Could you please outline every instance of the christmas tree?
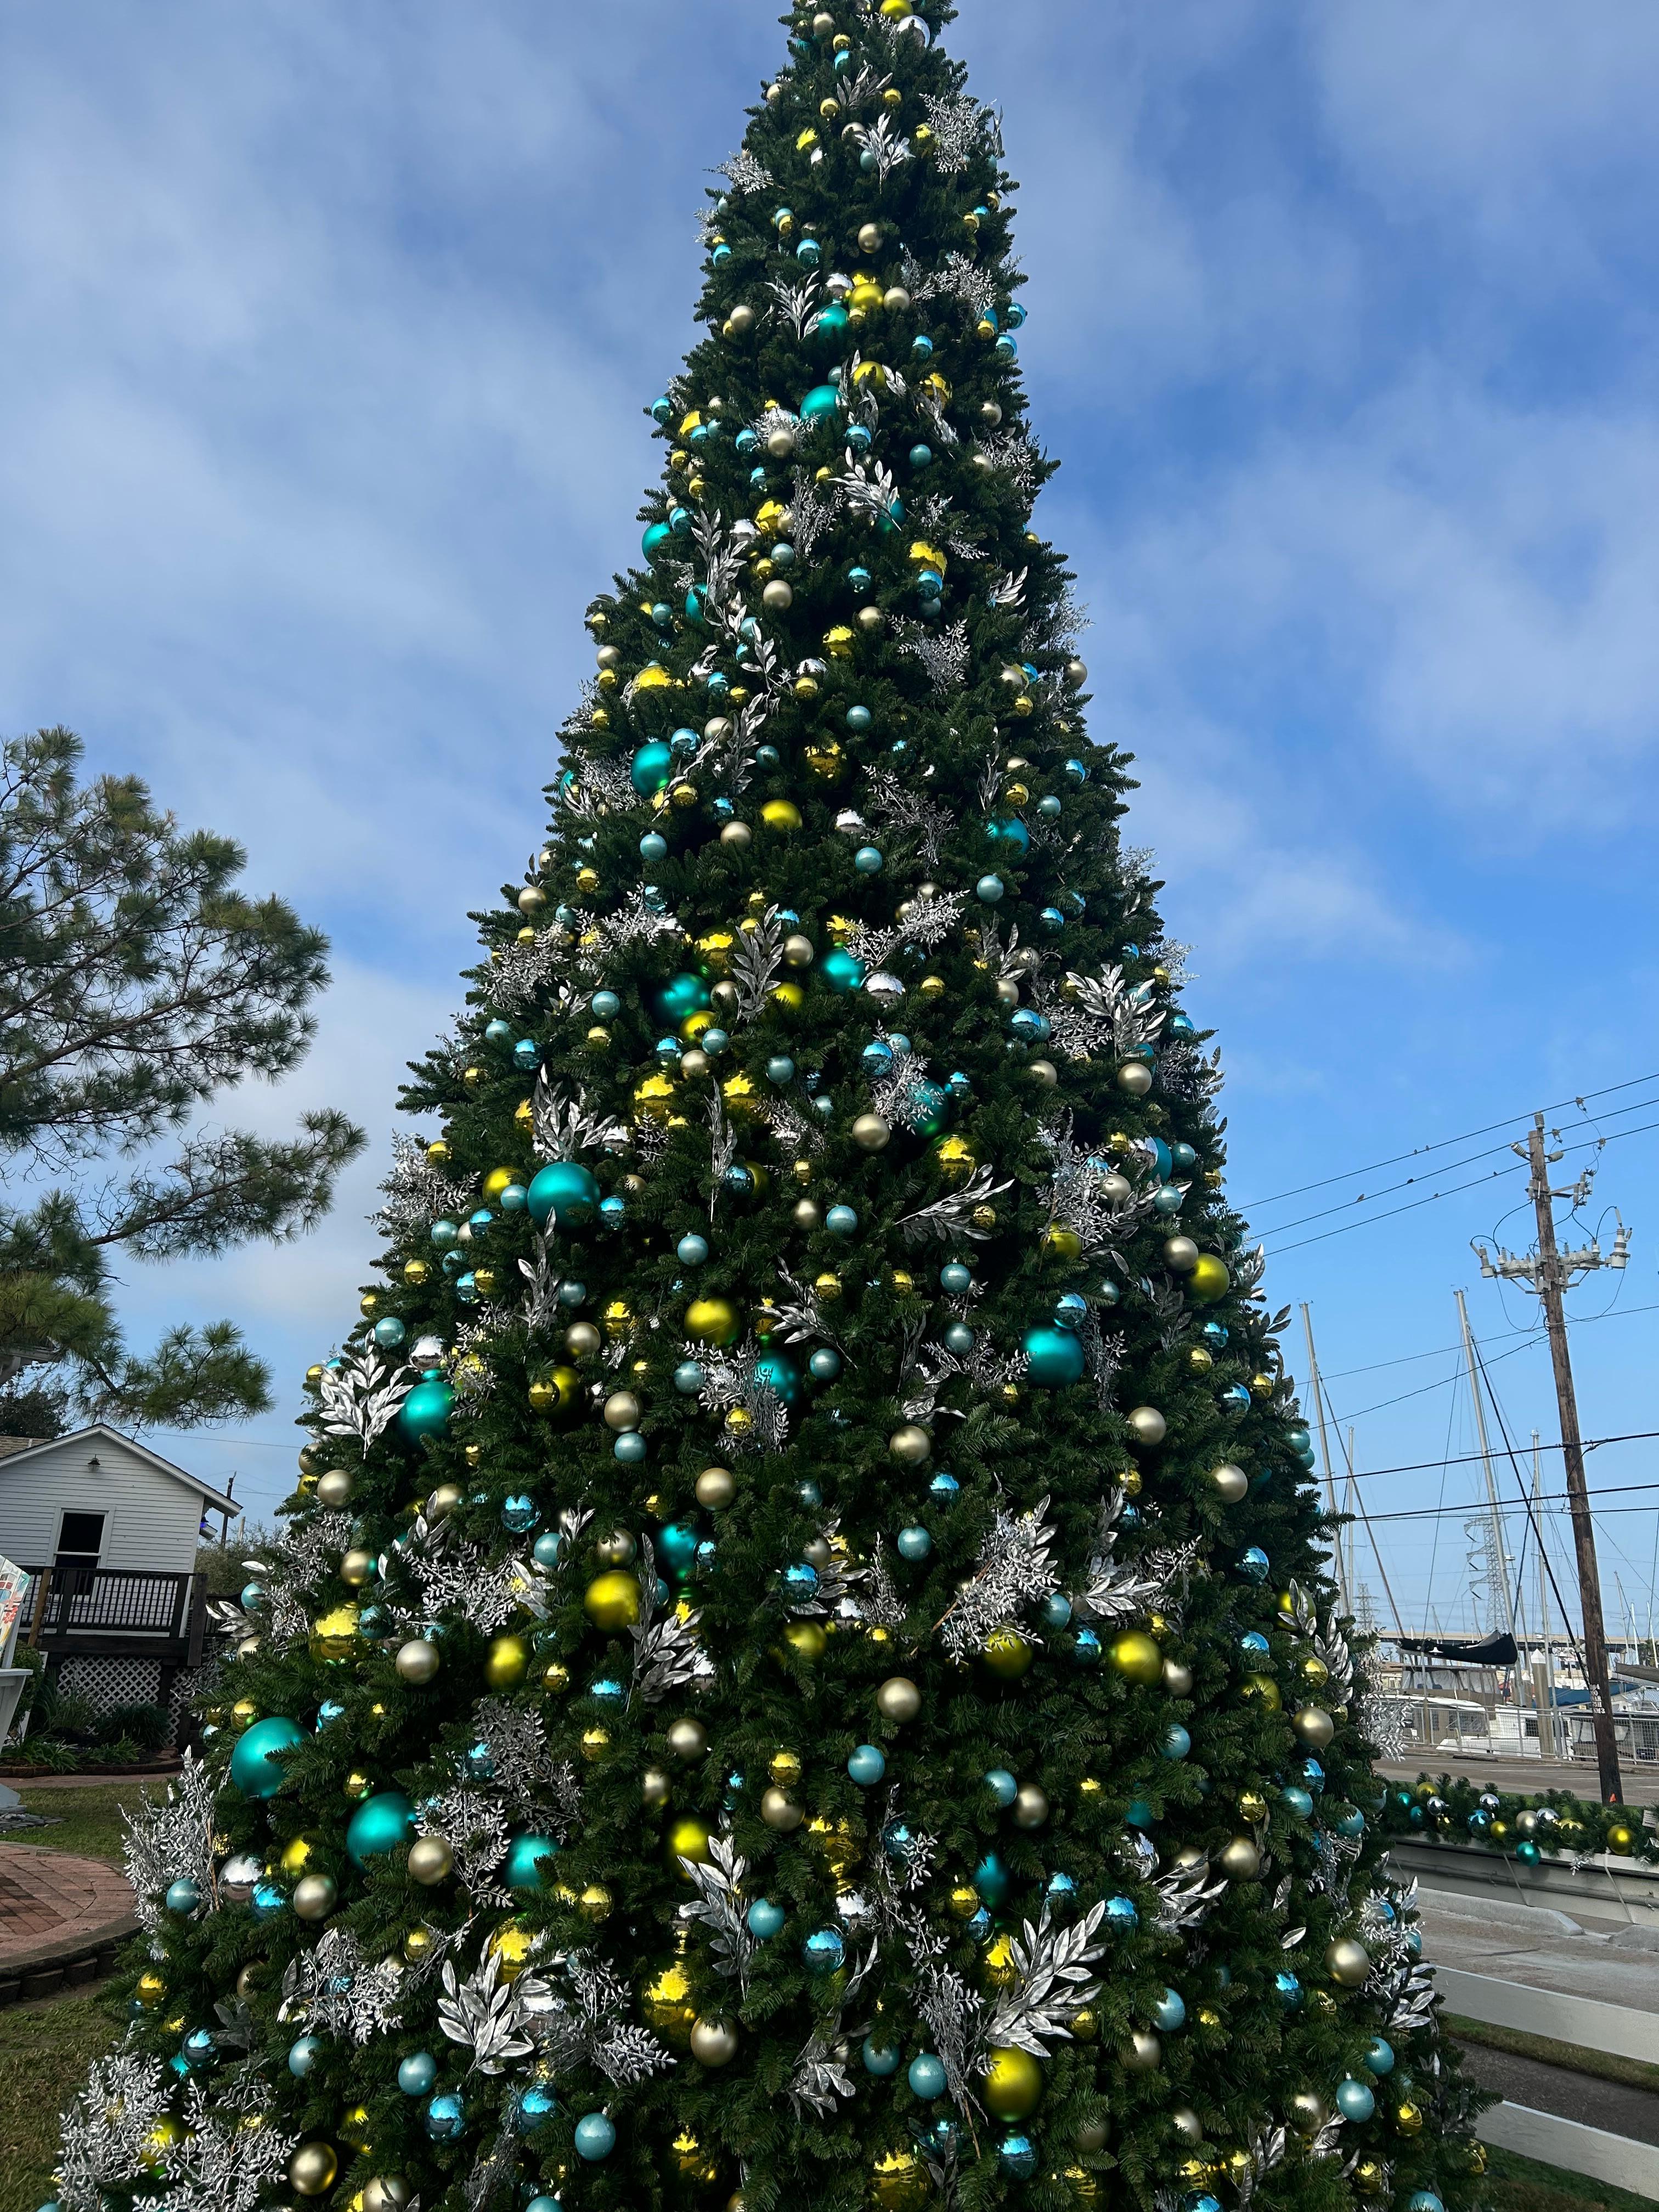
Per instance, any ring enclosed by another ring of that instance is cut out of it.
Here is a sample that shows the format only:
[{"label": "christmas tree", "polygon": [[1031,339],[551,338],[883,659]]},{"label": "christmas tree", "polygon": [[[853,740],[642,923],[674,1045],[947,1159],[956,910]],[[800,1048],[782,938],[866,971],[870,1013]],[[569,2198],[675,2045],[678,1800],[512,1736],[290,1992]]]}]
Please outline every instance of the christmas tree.
[{"label": "christmas tree", "polygon": [[1023,404],[1010,194],[997,125],[939,46],[945,1],[842,0],[787,18],[787,52],[706,212],[702,334],[653,412],[665,450],[636,568],[590,607],[597,673],[565,731],[546,846],[491,914],[457,1030],[414,1071],[374,1280],[345,1352],[312,1370],[308,1441],[280,1544],[250,1572],[196,1760],[131,1838],[144,1927],[128,2034],[65,2120],[64,2212],[241,2212],[325,2202],[353,2212],[960,2208],[1470,2207],[1481,2160],[1405,1896],[1387,1878],[1362,1678],[1328,1573],[1309,1450],[1224,1174],[1216,1060],[1188,1016],[1143,859],[1120,842],[1127,763],[1087,729],[1069,572],[1032,517],[1048,473]]}]

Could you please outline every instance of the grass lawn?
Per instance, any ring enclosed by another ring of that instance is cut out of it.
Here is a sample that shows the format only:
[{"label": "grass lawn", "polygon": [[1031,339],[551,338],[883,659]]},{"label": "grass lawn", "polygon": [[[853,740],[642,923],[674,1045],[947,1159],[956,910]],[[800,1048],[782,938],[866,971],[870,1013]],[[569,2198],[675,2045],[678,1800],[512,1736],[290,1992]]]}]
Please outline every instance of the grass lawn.
[{"label": "grass lawn", "polygon": [[82,2080],[89,2062],[114,2041],[119,2026],[99,1995],[84,1995],[0,2010],[0,2212],[33,2212],[52,2197],[52,2172],[58,2151],[58,2112]]},{"label": "grass lawn", "polygon": [[[1493,2212],[1585,2212],[1586,2207],[1601,2207],[1601,2212],[1644,2212],[1651,2200],[1525,2158],[1504,2149],[1488,2148],[1488,2166],[1485,2178],[1487,2201]],[[0,2208],[0,2212],[9,2212],[9,2206]]]},{"label": "grass lawn", "polygon": [[138,1805],[147,1785],[155,1794],[165,1792],[166,1778],[148,1784],[137,1780],[76,1788],[16,1785],[25,1809],[54,1821],[52,1826],[20,1831],[15,1839],[21,1843],[119,1863],[124,1831],[121,1811]]}]

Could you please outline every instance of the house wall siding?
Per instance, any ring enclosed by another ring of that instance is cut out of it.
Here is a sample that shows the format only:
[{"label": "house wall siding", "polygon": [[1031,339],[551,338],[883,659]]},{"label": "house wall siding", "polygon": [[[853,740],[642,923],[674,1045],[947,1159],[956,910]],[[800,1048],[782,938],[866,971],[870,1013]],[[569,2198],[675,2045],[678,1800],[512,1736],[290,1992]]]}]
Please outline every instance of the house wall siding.
[{"label": "house wall siding", "polygon": [[53,1559],[63,1512],[68,1510],[101,1511],[107,1516],[100,1564],[106,1567],[148,1571],[190,1572],[193,1565],[203,1502],[198,1493],[149,1464],[117,1438],[70,1438],[15,1463],[0,1458],[0,1552],[17,1564],[37,1567]]}]

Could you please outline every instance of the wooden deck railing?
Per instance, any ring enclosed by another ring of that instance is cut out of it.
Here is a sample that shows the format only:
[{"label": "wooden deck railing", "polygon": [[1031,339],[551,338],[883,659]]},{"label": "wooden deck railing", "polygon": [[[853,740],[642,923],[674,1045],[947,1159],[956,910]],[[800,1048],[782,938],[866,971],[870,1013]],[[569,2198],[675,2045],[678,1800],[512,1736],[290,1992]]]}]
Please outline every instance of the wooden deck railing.
[{"label": "wooden deck railing", "polygon": [[56,1569],[30,1568],[31,1580],[21,1613],[22,1639],[48,1654],[105,1652],[117,1656],[155,1655],[192,1665],[199,1663],[206,1622],[204,1578],[199,1574],[99,1568]]}]

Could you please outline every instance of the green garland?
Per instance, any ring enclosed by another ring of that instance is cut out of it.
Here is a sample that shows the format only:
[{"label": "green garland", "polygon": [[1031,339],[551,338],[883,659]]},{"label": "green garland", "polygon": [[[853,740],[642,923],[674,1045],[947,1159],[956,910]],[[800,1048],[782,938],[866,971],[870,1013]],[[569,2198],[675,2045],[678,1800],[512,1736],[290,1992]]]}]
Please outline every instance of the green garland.
[{"label": "green garland", "polygon": [[1443,1774],[1435,1781],[1423,1775],[1414,1788],[1390,1787],[1385,1795],[1380,1817],[1385,1834],[1450,1841],[1515,1857],[1525,1865],[1536,1865],[1545,1858],[1603,1852],[1659,1865],[1659,1832],[1646,1824],[1644,1808],[1601,1804],[1561,1788],[1534,1792],[1495,1790],[1472,1778]]}]

